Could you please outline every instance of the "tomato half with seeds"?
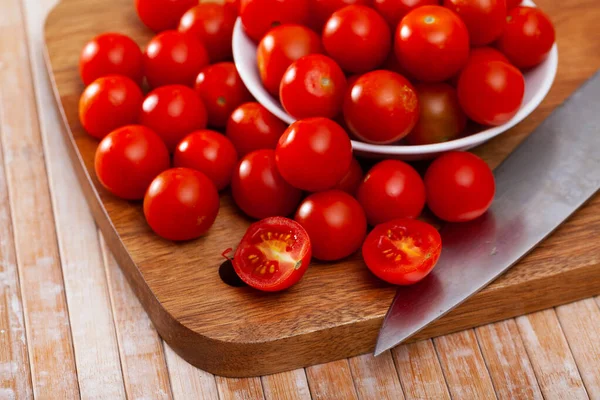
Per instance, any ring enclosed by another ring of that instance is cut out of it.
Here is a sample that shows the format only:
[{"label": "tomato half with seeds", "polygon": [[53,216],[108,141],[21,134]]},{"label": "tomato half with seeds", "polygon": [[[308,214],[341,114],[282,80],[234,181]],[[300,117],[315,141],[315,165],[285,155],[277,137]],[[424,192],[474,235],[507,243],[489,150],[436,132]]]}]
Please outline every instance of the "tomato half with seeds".
[{"label": "tomato half with seeds", "polygon": [[376,226],[368,235],[363,245],[362,250],[364,261],[371,272],[384,281],[397,285],[410,285],[419,282],[429,274],[436,264],[440,256],[442,247],[440,234],[434,227],[422,221],[411,219],[397,219]]},{"label": "tomato half with seeds", "polygon": [[290,219],[282,217],[270,217],[252,224],[247,231],[237,249],[232,263],[236,272],[241,279],[250,286],[262,291],[273,292],[284,290],[297,283],[305,273],[310,263],[312,253],[310,239],[304,228],[298,223]]}]

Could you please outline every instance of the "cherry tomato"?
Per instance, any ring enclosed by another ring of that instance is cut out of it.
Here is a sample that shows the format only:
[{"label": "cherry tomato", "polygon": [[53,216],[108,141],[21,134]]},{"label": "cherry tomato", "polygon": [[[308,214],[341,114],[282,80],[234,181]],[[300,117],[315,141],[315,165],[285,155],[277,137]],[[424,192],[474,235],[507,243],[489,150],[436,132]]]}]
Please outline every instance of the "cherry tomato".
[{"label": "cherry tomato", "polygon": [[331,190],[310,195],[302,203],[298,209],[294,219],[305,228],[310,238],[314,257],[324,261],[333,261],[347,257],[359,249],[365,237],[367,227],[365,215],[359,203],[350,195],[340,190]]},{"label": "cherry tomato", "polygon": [[492,203],[495,192],[495,183],[493,174],[489,167],[482,159],[471,153],[455,151],[444,154],[432,163],[425,174],[425,184],[427,192],[427,203],[432,212],[441,219],[450,222],[463,222],[472,220],[484,214]]},{"label": "cherry tomato", "polygon": [[201,130],[193,132],[185,137],[178,145],[174,153],[174,166],[195,169],[205,174],[213,183],[218,190],[222,190],[229,185],[235,167],[237,163],[237,153],[229,139],[217,132],[209,130]]},{"label": "cherry tomato", "polygon": [[241,0],[240,15],[242,25],[248,36],[256,42],[259,42],[268,31],[277,26],[285,24],[297,24],[304,25],[308,20],[309,13],[308,0]]},{"label": "cherry tomato", "polygon": [[334,189],[341,190],[354,196],[363,180],[364,176],[363,170],[358,162],[355,158],[352,158],[351,166],[347,173],[334,187]]},{"label": "cherry tomato", "polygon": [[230,114],[240,105],[253,99],[239,76],[235,65],[231,62],[223,62],[208,66],[201,70],[196,80],[195,89],[202,100],[208,112],[208,124],[212,126],[221,128],[225,127]]},{"label": "cherry tomato", "polygon": [[202,173],[198,171],[186,168],[173,168],[163,172],[152,181],[145,196],[143,207],[146,220],[155,233],[164,238],[175,241],[191,240],[203,235],[213,224],[217,216],[219,208],[219,195],[211,180]]},{"label": "cherry tomato", "polygon": [[350,139],[344,130],[334,121],[324,118],[317,117],[297,121],[288,127],[280,139],[275,152],[277,165],[279,171],[285,180],[295,187],[304,190],[313,192],[325,190],[332,188],[345,176],[349,169],[352,159],[352,147]]},{"label": "cherry tomato", "polygon": [[501,35],[506,23],[506,15],[507,11],[506,0],[444,0],[444,6],[458,14],[467,27],[469,34],[471,45],[476,46],[485,45],[491,43]]},{"label": "cherry tomato", "polygon": [[248,154],[241,159],[233,173],[231,185],[233,199],[243,212],[253,218],[260,219],[272,216],[286,216],[291,214],[301,200],[302,192],[286,182],[277,170],[274,150],[258,150]]},{"label": "cherry tomato", "polygon": [[419,282],[429,274],[439,259],[442,249],[441,236],[433,226],[418,220],[400,218],[377,226],[368,235],[362,247],[364,261],[373,274],[386,282],[397,285],[409,285]]},{"label": "cherry tomato", "polygon": [[192,35],[189,35],[175,31],[166,31],[159,34],[152,39],[147,46],[144,58],[144,71],[149,85],[154,88],[172,84],[180,84],[192,87],[196,78],[201,69],[209,64],[208,54],[201,41]]},{"label": "cherry tomato", "polygon": [[525,82],[522,73],[516,68],[504,62],[498,61],[469,64],[463,71],[460,76],[457,89],[460,105],[469,118],[481,124],[495,126],[503,124],[510,120],[518,111],[522,103],[525,89]]},{"label": "cherry tomato", "polygon": [[520,5],[521,4],[521,0],[506,0],[507,6],[507,10],[509,11],[514,8]]},{"label": "cherry tomato", "polygon": [[186,12],[182,17],[179,24],[178,31],[184,33],[190,33],[199,39],[203,43],[208,54],[209,60],[213,63],[221,61],[226,61],[232,59],[232,38],[234,25],[237,15],[237,11],[233,8],[222,4],[212,3],[201,3]]},{"label": "cherry tomato", "polygon": [[96,80],[85,89],[79,101],[79,115],[82,126],[93,137],[101,139],[115,129],[127,125],[137,123],[143,99],[143,93],[136,83],[127,77],[114,75],[100,78]]},{"label": "cherry tomato", "polygon": [[420,115],[417,123],[406,139],[409,144],[416,145],[421,145],[445,142],[460,137],[466,126],[467,120],[466,116],[459,103],[456,91],[453,87],[445,83],[439,83],[437,84],[420,84],[416,85],[416,90],[419,98],[420,110]]},{"label": "cherry tomato", "polygon": [[310,14],[310,26],[318,32],[321,32],[324,26],[333,13],[338,10],[350,5],[357,5],[370,6],[372,1],[373,0],[309,0]]},{"label": "cherry tomato", "polygon": [[507,21],[504,31],[498,42],[498,47],[516,67],[524,69],[533,67],[545,60],[552,48],[555,41],[555,32],[553,24],[547,15],[538,8],[520,6],[512,9],[508,14]]},{"label": "cherry tomato", "polygon": [[385,160],[375,165],[365,176],[357,192],[357,198],[365,211],[369,224],[374,226],[398,218],[415,218],[419,216],[424,208],[426,199],[424,183],[417,171],[407,163],[397,160]]},{"label": "cherry tomato", "polygon": [[283,25],[273,29],[266,34],[259,44],[257,50],[257,62],[260,76],[264,86],[273,96],[278,96],[281,80],[286,70],[293,62],[302,57],[310,54],[323,52],[319,36],[311,30],[303,26],[297,25]]},{"label": "cherry tomato", "polygon": [[138,45],[128,36],[117,33],[105,33],[97,36],[87,43],[82,50],[79,61],[79,67],[80,75],[84,84],[88,85],[98,78],[110,75],[122,75],[130,78],[140,85],[142,83],[143,75],[142,67],[143,59],[142,53]]},{"label": "cherry tomato", "polygon": [[318,54],[313,54],[301,58],[293,63],[287,70],[283,77],[280,87],[280,97],[283,108],[293,117],[299,119],[318,116],[332,119],[340,113],[346,91],[346,78],[340,67],[329,57]]},{"label": "cherry tomato", "polygon": [[422,6],[408,13],[401,21],[396,31],[395,38],[395,53],[403,68],[418,80],[426,82],[440,82],[448,79],[461,70],[467,61],[469,54],[469,34],[463,21],[453,12],[446,8],[439,6]]},{"label": "cherry tomato", "polygon": [[129,125],[113,131],[102,140],[97,148],[95,155],[95,169],[98,179],[105,188],[116,196],[126,199],[135,200],[144,198],[145,193],[153,179],[160,173],[170,167],[170,157],[166,147],[158,135],[148,128],[138,125]]},{"label": "cherry tomato", "polygon": [[346,93],[343,109],[345,120],[350,130],[363,141],[378,144],[387,144],[395,142],[406,136],[416,124],[419,113],[419,103],[416,91],[409,81],[399,74],[384,70],[377,70],[362,75]]},{"label": "cherry tomato", "polygon": [[236,272],[241,279],[250,286],[259,290],[270,292],[285,290],[298,282],[306,271],[310,263],[312,253],[310,240],[306,231],[300,224],[287,218],[279,217],[270,217],[257,222],[250,226],[236,250],[233,265]]},{"label": "cherry tomato", "polygon": [[166,144],[169,151],[173,151],[178,143],[188,134],[193,131],[206,128],[207,119],[207,115],[205,107],[200,99],[193,90],[185,86],[179,85],[168,85],[156,89],[148,94],[143,103],[140,118],[141,124],[150,128],[156,132],[163,140]]},{"label": "cherry tomato", "polygon": [[227,123],[226,132],[226,136],[230,139],[240,156],[244,156],[252,151],[263,149],[275,149],[279,139],[288,126],[271,113],[263,106],[256,102],[250,102],[240,105],[231,115]]},{"label": "cherry tomato", "polygon": [[426,5],[438,5],[440,0],[374,0],[374,7],[387,21],[391,29],[395,30],[398,24],[404,16],[414,9]]},{"label": "cherry tomato", "polygon": [[377,12],[370,8],[358,5],[351,5],[334,12],[324,27],[322,38],[324,47],[327,52],[344,70],[354,73],[363,73],[375,69],[385,61],[391,48],[391,32],[384,19]]},{"label": "cherry tomato", "polygon": [[175,29],[179,23],[180,19],[185,12],[194,6],[198,4],[198,0],[135,0],[136,11],[140,19],[147,27],[156,32],[160,32],[169,29]]},{"label": "cherry tomato", "polygon": [[[504,62],[510,64],[510,62],[503,53],[496,49],[491,47],[484,46],[471,49],[469,57],[465,67],[471,63],[484,62],[499,61]],[[458,72],[450,81],[453,86],[457,87],[460,74]]]}]

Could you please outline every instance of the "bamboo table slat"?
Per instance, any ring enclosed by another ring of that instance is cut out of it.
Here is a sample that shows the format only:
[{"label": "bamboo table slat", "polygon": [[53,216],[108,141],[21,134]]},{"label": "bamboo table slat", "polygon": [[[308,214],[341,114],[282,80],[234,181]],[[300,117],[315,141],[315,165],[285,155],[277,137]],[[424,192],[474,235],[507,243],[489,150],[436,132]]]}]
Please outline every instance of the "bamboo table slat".
[{"label": "bamboo table slat", "polygon": [[[450,335],[400,346],[376,359],[367,355],[259,378],[239,379],[216,377],[186,363],[161,341],[97,231],[68,160],[42,60],[42,31],[44,17],[57,0],[1,0],[0,17],[0,399],[65,399],[88,398],[113,399],[418,399],[488,399],[599,399],[600,395],[600,298],[593,298]],[[596,1],[575,0],[589,7],[600,7]],[[545,0],[549,4],[560,4],[559,0]]]}]

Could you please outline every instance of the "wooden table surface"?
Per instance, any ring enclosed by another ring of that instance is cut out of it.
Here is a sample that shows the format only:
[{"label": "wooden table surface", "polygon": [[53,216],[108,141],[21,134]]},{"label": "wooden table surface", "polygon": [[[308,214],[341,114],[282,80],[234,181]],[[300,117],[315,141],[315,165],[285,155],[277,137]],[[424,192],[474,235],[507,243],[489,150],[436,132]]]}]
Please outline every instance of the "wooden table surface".
[{"label": "wooden table surface", "polygon": [[43,61],[42,32],[44,17],[57,0],[2,0],[0,11],[0,363],[0,399],[25,398],[72,399],[76,398],[137,399],[310,399],[391,399],[436,398],[476,399],[499,398],[600,399],[600,298],[593,298],[431,340],[400,346],[378,358],[367,355],[260,378],[234,379],[217,377],[188,365],[160,340],[99,235],[70,165]]}]

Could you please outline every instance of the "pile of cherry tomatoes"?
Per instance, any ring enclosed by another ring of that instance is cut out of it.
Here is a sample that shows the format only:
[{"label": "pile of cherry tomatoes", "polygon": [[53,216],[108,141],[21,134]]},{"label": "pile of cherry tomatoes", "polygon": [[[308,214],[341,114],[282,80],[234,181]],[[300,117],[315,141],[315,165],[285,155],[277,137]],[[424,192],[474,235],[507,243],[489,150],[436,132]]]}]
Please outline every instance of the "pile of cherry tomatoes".
[{"label": "pile of cherry tomatoes", "polygon": [[[114,195],[127,200],[143,200],[144,215],[151,229],[163,238],[176,241],[192,240],[206,233],[217,218],[220,192],[229,189],[238,208],[258,222],[251,225],[234,254],[233,265],[240,278],[251,286],[264,291],[284,290],[299,281],[313,257],[325,261],[341,260],[361,249],[367,267],[378,277],[394,284],[412,284],[424,278],[437,263],[442,247],[439,233],[430,224],[417,220],[426,205],[440,219],[453,222],[469,221],[482,215],[491,205],[495,191],[494,177],[484,160],[464,151],[444,154],[430,165],[423,178],[413,167],[402,161],[384,160],[365,173],[353,155],[350,137],[381,145],[404,139],[413,145],[451,140],[462,134],[468,118],[480,124],[495,125],[508,121],[520,107],[524,91],[523,69],[532,67],[544,60],[555,40],[552,24],[541,11],[504,0],[443,0],[443,6],[436,0],[311,0],[248,0],[198,4],[196,0],[135,0],[140,21],[158,34],[142,50],[129,36],[109,32],[93,38],[82,50],[79,68],[85,88],[79,103],[80,124],[92,136],[100,140],[94,159],[98,182]],[[238,13],[248,35],[258,42],[258,67],[264,85],[298,121],[288,126],[251,98],[232,62],[231,37]]]}]

